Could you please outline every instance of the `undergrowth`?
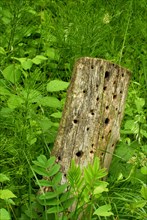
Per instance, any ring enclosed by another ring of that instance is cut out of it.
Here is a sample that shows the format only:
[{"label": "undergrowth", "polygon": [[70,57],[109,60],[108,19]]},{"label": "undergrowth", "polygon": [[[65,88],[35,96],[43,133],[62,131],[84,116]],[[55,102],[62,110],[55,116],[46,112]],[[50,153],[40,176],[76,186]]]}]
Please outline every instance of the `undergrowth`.
[{"label": "undergrowth", "polygon": [[[43,155],[44,160],[48,161],[58,129],[66,96],[66,92],[70,79],[75,60],[83,56],[97,57],[111,61],[129,69],[132,74],[126,105],[124,118],[121,129],[121,138],[116,148],[107,181],[110,185],[101,186],[109,191],[102,192],[102,197],[98,198],[94,197],[92,201],[84,201],[81,205],[90,215],[90,219],[133,219],[146,219],[146,209],[147,191],[146,187],[147,169],[147,91],[146,42],[147,38],[145,17],[147,4],[145,0],[114,1],[90,0],[86,1],[80,0],[66,0],[61,1],[39,0],[35,1],[25,0],[11,0],[7,1],[1,0],[0,5],[0,116],[0,168],[1,172],[0,179],[1,186],[0,197],[0,214],[4,215],[3,220],[12,219],[33,219],[34,210],[38,210],[36,219],[48,219],[47,208],[44,204],[40,204],[37,195],[39,182],[44,174],[37,175],[32,167],[32,162]],[[80,199],[71,191],[67,191],[74,186],[69,177],[69,183],[66,194],[61,190],[62,197],[69,196]],[[58,210],[58,215],[54,215],[55,219],[68,219],[68,211]],[[104,206],[104,217],[92,214],[102,206]],[[77,217],[81,210],[77,204],[75,217]],[[107,212],[114,213],[107,218]],[[73,164],[72,170],[76,169]],[[59,183],[55,181],[56,187]]]}]

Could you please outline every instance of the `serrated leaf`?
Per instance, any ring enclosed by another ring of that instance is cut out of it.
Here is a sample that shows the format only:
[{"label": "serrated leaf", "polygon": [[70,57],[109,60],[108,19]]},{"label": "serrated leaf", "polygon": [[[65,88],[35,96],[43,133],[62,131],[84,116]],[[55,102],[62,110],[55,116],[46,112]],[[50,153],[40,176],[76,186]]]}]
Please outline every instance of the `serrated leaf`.
[{"label": "serrated leaf", "polygon": [[57,98],[53,97],[43,97],[40,101],[39,103],[43,106],[46,106],[56,108],[61,108],[61,104],[59,100]]},{"label": "serrated leaf", "polygon": [[67,89],[68,85],[69,87],[69,82],[65,82],[60,80],[52,80],[54,81],[50,81],[47,85],[47,91],[51,92],[55,92],[60,91]]},{"label": "serrated leaf", "polygon": [[13,83],[15,83],[19,81],[21,76],[21,70],[20,70],[18,65],[14,64],[12,64],[10,65],[4,69],[2,73],[5,79]]},{"label": "serrated leaf", "polygon": [[41,128],[44,132],[49,130],[53,125],[53,122],[48,118],[44,116],[42,116],[38,119],[40,119],[38,122]]},{"label": "serrated leaf", "polygon": [[0,210],[0,214],[1,220],[11,220],[10,214],[9,213],[6,209],[2,208]]},{"label": "serrated leaf", "polygon": [[111,212],[110,213],[111,207],[110,205],[102,205],[104,206],[100,206],[93,214],[93,215],[102,216],[110,216],[114,214]]},{"label": "serrated leaf", "polygon": [[12,198],[16,198],[16,197],[10,190],[6,189],[4,190],[0,190],[0,198],[4,200],[6,200]]},{"label": "serrated leaf", "polygon": [[10,181],[10,180],[5,174],[1,173],[0,174],[0,181],[1,183],[6,181]]}]

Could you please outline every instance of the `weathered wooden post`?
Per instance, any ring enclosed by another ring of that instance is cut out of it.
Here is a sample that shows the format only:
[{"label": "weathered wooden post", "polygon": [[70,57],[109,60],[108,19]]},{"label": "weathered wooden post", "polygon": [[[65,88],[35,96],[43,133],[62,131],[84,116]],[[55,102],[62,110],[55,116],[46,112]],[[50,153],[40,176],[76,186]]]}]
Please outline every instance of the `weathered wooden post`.
[{"label": "weathered wooden post", "polygon": [[78,60],[75,65],[73,74],[69,88],[67,93],[67,97],[57,137],[53,148],[52,155],[56,156],[58,161],[61,165],[65,177],[71,161],[73,158],[81,167],[85,167],[88,163],[93,161],[94,155],[100,156],[102,168],[103,167],[109,168],[116,143],[119,139],[119,132],[124,110],[124,106],[129,82],[130,75],[129,71],[117,65],[105,60],[101,59],[85,57]]}]

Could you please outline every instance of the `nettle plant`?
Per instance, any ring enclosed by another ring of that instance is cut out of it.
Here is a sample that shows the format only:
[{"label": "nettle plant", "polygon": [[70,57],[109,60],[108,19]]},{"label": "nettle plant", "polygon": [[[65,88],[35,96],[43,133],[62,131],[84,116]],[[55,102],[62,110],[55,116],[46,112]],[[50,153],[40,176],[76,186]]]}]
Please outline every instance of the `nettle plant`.
[{"label": "nettle plant", "polygon": [[[63,175],[60,171],[60,165],[55,162],[56,158],[52,157],[48,160],[44,155],[40,155],[31,167],[33,173],[36,180],[36,184],[40,187],[39,194],[37,197],[37,201],[40,206],[40,210],[34,209],[30,219],[45,219],[43,220],[52,219],[60,219],[65,220],[70,219],[74,220],[81,219],[100,219],[104,217],[111,216],[114,214],[111,211],[111,206],[109,203],[107,204],[103,197],[103,193],[108,192],[108,183],[101,180],[107,174],[105,169],[100,169],[100,160],[96,157],[92,165],[90,164],[82,171],[78,165],[77,167],[74,161],[71,162],[71,166],[67,174],[67,182],[61,185],[62,175]],[[44,207],[43,212],[42,210],[42,206]]]}]

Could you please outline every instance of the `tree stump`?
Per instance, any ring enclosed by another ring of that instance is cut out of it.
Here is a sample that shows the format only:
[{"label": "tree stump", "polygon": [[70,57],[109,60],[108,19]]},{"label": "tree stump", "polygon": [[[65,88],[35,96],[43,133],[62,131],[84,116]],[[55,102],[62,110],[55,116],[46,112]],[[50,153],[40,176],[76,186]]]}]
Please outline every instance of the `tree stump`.
[{"label": "tree stump", "polygon": [[[71,160],[74,159],[81,168],[85,167],[88,163],[92,163],[95,155],[99,157],[101,161],[101,166],[109,169],[116,143],[119,139],[119,132],[124,110],[125,102],[131,73],[126,69],[119,66],[108,61],[101,59],[85,57],[78,60],[75,65],[70,85],[68,91],[65,105],[56,140],[51,154],[57,157],[57,162],[61,164],[62,171],[65,177],[68,169],[70,166]],[[66,177],[62,182],[66,181]]]}]

